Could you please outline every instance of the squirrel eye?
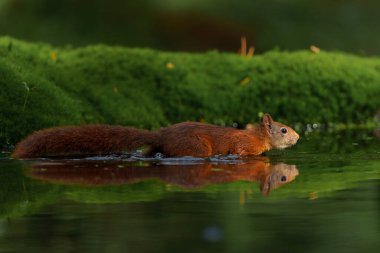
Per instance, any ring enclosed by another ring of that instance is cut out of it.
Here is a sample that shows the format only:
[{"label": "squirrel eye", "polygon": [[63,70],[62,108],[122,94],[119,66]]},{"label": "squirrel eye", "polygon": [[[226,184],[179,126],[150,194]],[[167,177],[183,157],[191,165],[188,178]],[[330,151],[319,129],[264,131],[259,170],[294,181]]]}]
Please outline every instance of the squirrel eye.
[{"label": "squirrel eye", "polygon": [[281,127],[281,131],[284,135],[285,134],[289,131],[284,127],[282,129]]}]

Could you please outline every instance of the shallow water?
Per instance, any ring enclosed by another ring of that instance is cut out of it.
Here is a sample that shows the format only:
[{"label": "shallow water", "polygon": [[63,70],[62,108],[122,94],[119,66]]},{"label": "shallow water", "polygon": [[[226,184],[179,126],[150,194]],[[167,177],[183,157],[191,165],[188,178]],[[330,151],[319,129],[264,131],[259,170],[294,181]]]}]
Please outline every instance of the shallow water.
[{"label": "shallow water", "polygon": [[139,156],[117,156],[95,157],[83,159],[17,161],[10,159],[8,154],[3,154],[0,161],[0,252],[208,252],[379,252],[380,243],[380,141],[372,131],[358,131],[352,132],[314,133],[304,136],[294,148],[270,152],[265,157],[244,159],[232,156],[201,159],[183,158],[179,159],[157,158],[145,159]]}]

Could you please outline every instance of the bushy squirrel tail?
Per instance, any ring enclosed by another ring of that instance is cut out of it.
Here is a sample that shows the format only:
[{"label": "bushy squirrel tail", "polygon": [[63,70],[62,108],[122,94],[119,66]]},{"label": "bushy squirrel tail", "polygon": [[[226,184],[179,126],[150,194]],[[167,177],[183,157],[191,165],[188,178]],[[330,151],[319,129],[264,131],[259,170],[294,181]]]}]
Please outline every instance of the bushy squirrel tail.
[{"label": "bushy squirrel tail", "polygon": [[157,136],[157,133],[135,128],[119,126],[101,125],[85,125],[81,126],[70,126],[51,128],[38,131],[30,135],[25,139],[18,143],[11,157],[18,158],[52,157],[59,156],[73,156],[96,155],[118,153],[126,151],[132,151],[144,146],[153,144]]}]

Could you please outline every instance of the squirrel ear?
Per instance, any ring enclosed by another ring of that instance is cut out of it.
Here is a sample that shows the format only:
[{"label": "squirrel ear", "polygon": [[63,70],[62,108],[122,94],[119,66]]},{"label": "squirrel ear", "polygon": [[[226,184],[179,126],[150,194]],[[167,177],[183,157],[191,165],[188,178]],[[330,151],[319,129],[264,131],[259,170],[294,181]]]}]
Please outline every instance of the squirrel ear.
[{"label": "squirrel ear", "polygon": [[270,130],[272,127],[273,120],[269,114],[264,114],[261,119],[261,124],[268,128]]}]

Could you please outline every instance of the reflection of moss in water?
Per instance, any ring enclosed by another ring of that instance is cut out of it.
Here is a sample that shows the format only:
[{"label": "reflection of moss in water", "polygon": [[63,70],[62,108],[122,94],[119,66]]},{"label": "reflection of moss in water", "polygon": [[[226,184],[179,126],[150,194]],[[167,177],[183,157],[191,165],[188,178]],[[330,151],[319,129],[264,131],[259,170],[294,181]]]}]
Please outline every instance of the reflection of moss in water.
[{"label": "reflection of moss in water", "polygon": [[87,203],[124,203],[140,201],[152,201],[162,197],[165,192],[165,185],[156,181],[150,181],[127,185],[82,188],[77,186],[68,186],[46,183],[42,181],[33,180],[25,176],[23,168],[23,163],[14,161],[0,160],[1,169],[0,170],[0,177],[1,181],[0,188],[0,217],[7,217],[22,216],[28,214],[34,213],[43,206],[66,199]]},{"label": "reflection of moss in water", "polygon": [[[1,174],[2,182],[0,192],[1,203],[0,216],[7,217],[20,216],[36,212],[40,208],[48,204],[61,201],[67,199],[83,203],[105,204],[106,203],[123,203],[147,201],[153,201],[164,197],[172,193],[200,192],[204,193],[213,194],[220,192],[230,192],[243,191],[252,192],[254,198],[260,197],[259,186],[257,183],[239,182],[211,185],[199,189],[191,190],[184,189],[153,180],[127,185],[96,187],[89,187],[69,186],[49,184],[31,180],[25,177],[21,172],[19,164],[14,164],[13,166],[1,170]],[[358,170],[358,166],[347,166],[332,169],[302,168],[307,166],[300,166],[300,176],[293,182],[271,192],[269,199],[276,200],[291,198],[308,198],[310,193],[317,192],[319,197],[323,197],[331,195],[336,191],[351,188],[357,185],[358,181],[362,181],[370,179],[379,179],[378,162],[369,162],[363,163],[362,170]]]},{"label": "reflection of moss in water", "polygon": [[[233,54],[213,52],[198,54],[161,52],[147,49],[132,49],[119,47],[93,46],[78,49],[62,48],[53,48],[47,45],[21,42],[4,36],[0,41],[0,84],[2,88],[0,95],[0,118],[2,123],[0,129],[0,142],[14,143],[34,130],[46,127],[65,124],[95,123],[99,122],[153,128],[180,121],[200,119],[219,124],[236,122],[245,123],[259,120],[257,116],[259,112],[271,112],[275,119],[282,120],[286,119],[285,123],[335,122],[348,123],[367,123],[380,106],[380,71],[380,60],[376,58],[366,58],[340,53],[332,53],[322,52],[315,55],[307,51],[289,53],[274,51],[248,59]],[[250,81],[239,85],[242,79]]]},{"label": "reflection of moss in water", "polygon": [[110,186],[98,187],[62,186],[65,190],[64,193],[65,198],[76,201],[86,203],[126,203],[130,202],[153,201],[162,198],[168,192],[164,184],[155,180],[148,180],[148,181],[125,185]]},{"label": "reflection of moss in water", "polygon": [[0,188],[0,217],[7,217],[20,216],[36,212],[40,208],[49,203],[53,203],[60,199],[61,199],[58,186],[34,181],[24,176],[22,168],[22,163],[14,161],[4,160],[0,160],[0,181],[1,179]]},{"label": "reflection of moss in water", "polygon": [[65,196],[69,199],[86,203],[122,203],[152,201],[165,197],[166,194],[170,194],[192,192],[196,192],[213,193],[231,191],[250,190],[259,191],[258,184],[246,182],[237,182],[212,185],[200,188],[191,189],[187,189],[172,185],[166,185],[165,183],[154,180],[152,181],[144,182],[118,186],[108,186],[96,188],[70,187],[65,188]]}]

